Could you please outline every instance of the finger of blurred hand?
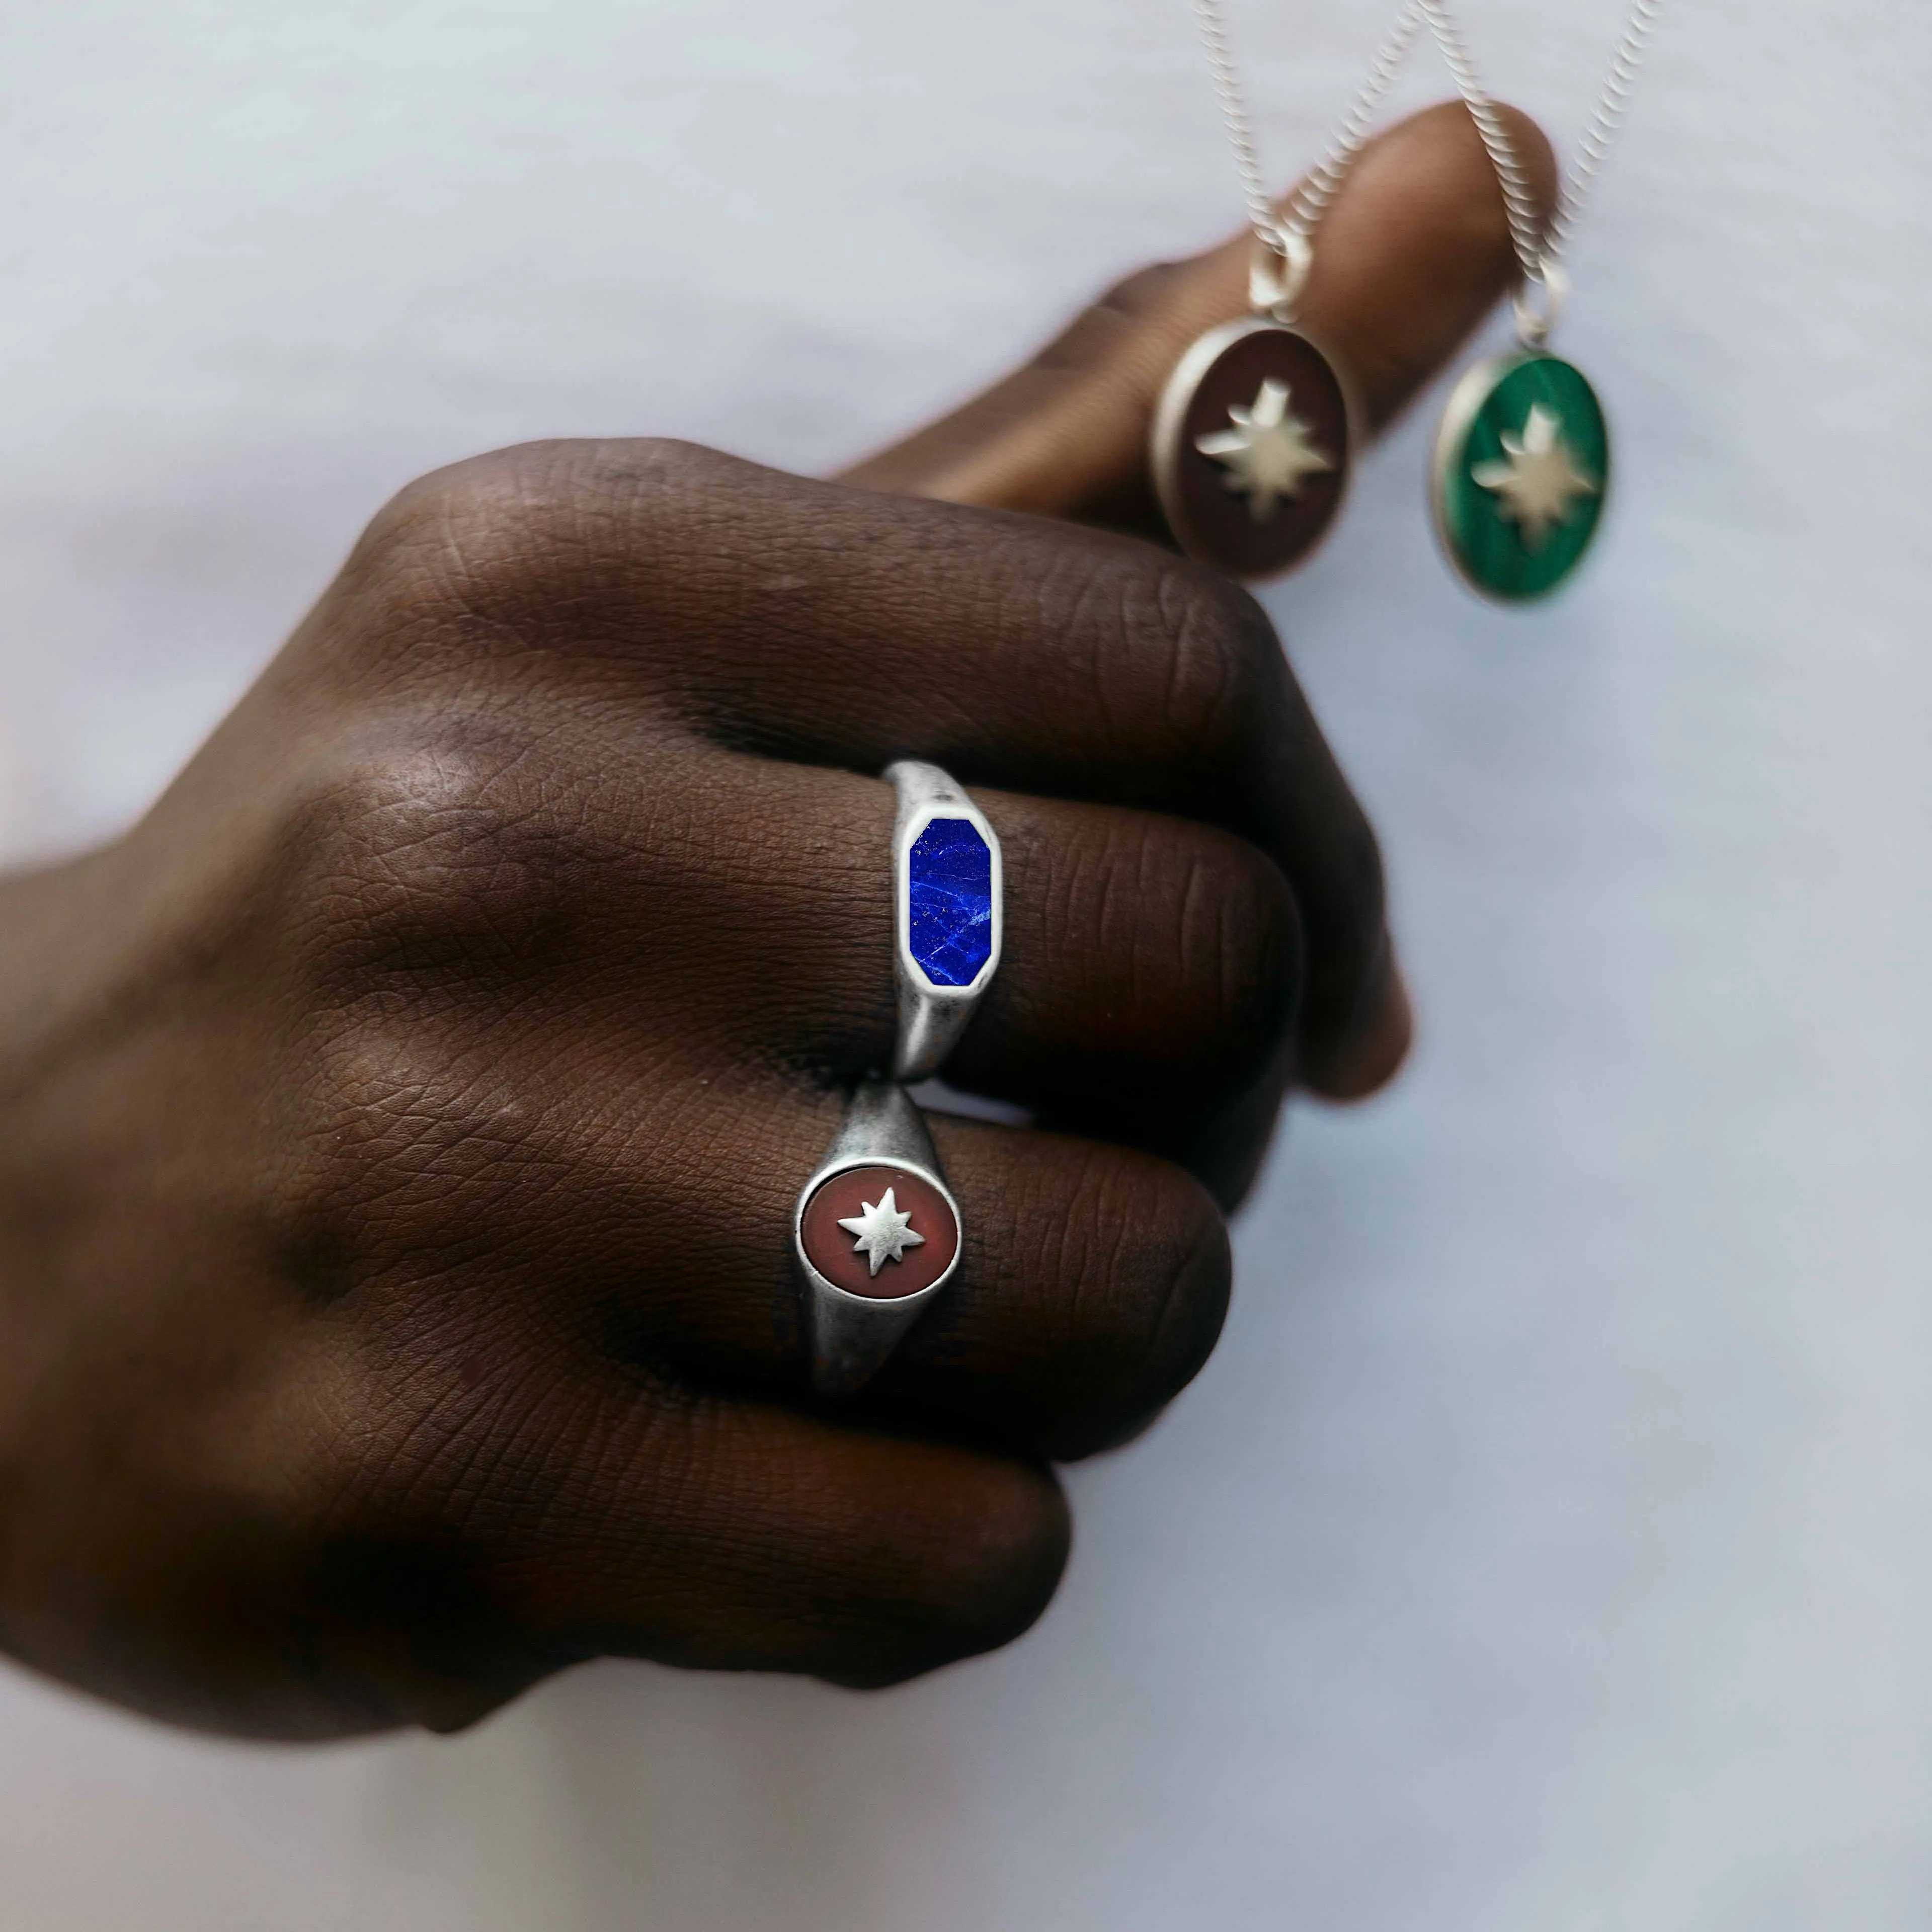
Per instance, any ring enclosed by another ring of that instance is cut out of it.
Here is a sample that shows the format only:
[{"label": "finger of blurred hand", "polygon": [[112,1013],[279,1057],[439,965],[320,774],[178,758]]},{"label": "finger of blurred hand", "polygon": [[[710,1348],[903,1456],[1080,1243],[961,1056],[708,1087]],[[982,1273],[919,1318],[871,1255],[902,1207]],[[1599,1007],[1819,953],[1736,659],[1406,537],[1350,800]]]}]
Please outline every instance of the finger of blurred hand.
[{"label": "finger of blurred hand", "polygon": [[[1245,232],[1201,255],[1143,270],[1108,292],[1024,367],[944,418],[848,470],[843,479],[870,488],[1156,532],[1162,528],[1147,481],[1145,450],[1151,415],[1162,387],[1185,346],[1206,328],[1245,312],[1250,236]],[[1450,356],[1516,278],[1516,262],[1495,171],[1462,104],[1445,103],[1415,114],[1366,146],[1322,222],[1300,319],[1352,373],[1372,425],[1384,425]],[[1502,108],[1519,154],[1545,207],[1553,196],[1554,166],[1546,140],[1528,116]]]}]

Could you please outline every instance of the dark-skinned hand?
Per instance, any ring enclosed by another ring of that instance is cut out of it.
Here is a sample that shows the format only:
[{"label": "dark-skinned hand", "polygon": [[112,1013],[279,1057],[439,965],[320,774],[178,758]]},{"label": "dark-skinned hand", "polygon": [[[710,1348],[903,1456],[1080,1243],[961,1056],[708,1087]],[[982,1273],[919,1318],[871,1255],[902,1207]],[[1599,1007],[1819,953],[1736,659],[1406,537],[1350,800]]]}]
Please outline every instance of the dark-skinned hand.
[{"label": "dark-skinned hand", "polygon": [[[1216,1336],[1229,1285],[1223,1214],[1250,1182],[1288,1086],[1347,1098],[1386,1079],[1408,1040],[1373,840],[1252,601],[1148,540],[1142,452],[1154,394],[1186,340],[1243,307],[1244,242],[1129,281],[1006,383],[838,483],[802,480],[694,448],[646,442],[536,445],[468,461],[414,484],[380,514],[316,610],[146,819],[107,849],[0,886],[0,1642],[38,1669],[148,1713],[236,1732],[299,1737],[470,1721],[550,1671],[599,1653],[882,1684],[1006,1641],[1040,1614],[1063,1568],[1070,1524],[1050,1465],[1130,1436],[1195,1373]],[[860,1399],[812,1401],[788,1254],[790,1203],[835,1132],[849,1083],[886,1055],[892,1030],[887,761],[931,758],[973,788],[1004,842],[1006,958],[947,1077],[1033,1110],[1035,1130],[940,1118],[935,1135],[968,1230],[962,1274]],[[1326,220],[1306,309],[1384,421],[1448,356],[1508,283],[1511,258],[1490,165],[1460,108],[1415,118],[1367,150]]]}]

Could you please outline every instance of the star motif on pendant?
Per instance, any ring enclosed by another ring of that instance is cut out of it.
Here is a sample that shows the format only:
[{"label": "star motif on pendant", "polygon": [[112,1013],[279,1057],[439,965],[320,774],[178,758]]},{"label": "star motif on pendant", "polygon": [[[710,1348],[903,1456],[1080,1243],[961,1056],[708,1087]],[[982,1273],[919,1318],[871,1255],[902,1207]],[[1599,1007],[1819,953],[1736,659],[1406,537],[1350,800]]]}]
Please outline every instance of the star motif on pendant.
[{"label": "star motif on pendant", "polygon": [[924,1244],[925,1237],[910,1228],[910,1214],[897,1210],[894,1189],[887,1188],[878,1204],[862,1203],[860,1215],[839,1219],[838,1225],[855,1236],[854,1252],[868,1255],[871,1275],[876,1276],[884,1261],[903,1262],[905,1248]]},{"label": "star motif on pendant", "polygon": [[1576,500],[1599,494],[1601,484],[1581,470],[1568,443],[1562,438],[1561,418],[1543,404],[1532,404],[1520,440],[1504,432],[1501,439],[1505,458],[1474,465],[1469,472],[1475,483],[1499,497],[1498,512],[1515,522],[1526,549],[1540,550],[1552,526],[1568,523]]},{"label": "star motif on pendant", "polygon": [[1288,386],[1270,377],[1264,380],[1251,406],[1230,405],[1231,428],[1197,439],[1195,447],[1201,453],[1222,464],[1228,472],[1222,479],[1226,489],[1248,496],[1250,514],[1256,523],[1264,523],[1274,515],[1281,500],[1298,496],[1307,476],[1334,469],[1334,460],[1311,440],[1310,427],[1288,412]]}]

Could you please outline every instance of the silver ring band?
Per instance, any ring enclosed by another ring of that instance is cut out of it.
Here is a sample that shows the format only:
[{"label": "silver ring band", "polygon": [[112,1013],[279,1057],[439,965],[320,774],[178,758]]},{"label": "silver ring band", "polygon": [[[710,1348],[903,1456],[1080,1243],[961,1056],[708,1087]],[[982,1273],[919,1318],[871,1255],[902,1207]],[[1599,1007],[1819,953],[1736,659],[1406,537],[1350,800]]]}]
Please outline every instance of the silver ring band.
[{"label": "silver ring band", "polygon": [[895,1082],[874,1078],[859,1086],[824,1162],[801,1190],[794,1214],[794,1247],[804,1285],[814,1387],[824,1394],[850,1394],[876,1373],[926,1305],[956,1274],[964,1238],[958,1208],[944,1180],[923,1117],[904,1089]]},{"label": "silver ring band", "polygon": [[1003,928],[1003,863],[999,840],[983,814],[943,770],[927,763],[901,760],[886,771],[898,794],[892,846],[897,1027],[890,1077],[868,1077],[854,1093],[837,1137],[796,1201],[793,1227],[794,1250],[804,1290],[814,1387],[824,1394],[850,1394],[874,1375],[926,1306],[958,1270],[964,1228],[920,1111],[901,1083],[932,1076],[956,1042],[999,964]]},{"label": "silver ring band", "polygon": [[943,770],[928,763],[900,760],[885,772],[898,795],[893,842],[898,1026],[892,1076],[914,1082],[934,1074],[955,1046],[999,964],[1003,934],[1003,865],[1000,841],[985,816]]}]

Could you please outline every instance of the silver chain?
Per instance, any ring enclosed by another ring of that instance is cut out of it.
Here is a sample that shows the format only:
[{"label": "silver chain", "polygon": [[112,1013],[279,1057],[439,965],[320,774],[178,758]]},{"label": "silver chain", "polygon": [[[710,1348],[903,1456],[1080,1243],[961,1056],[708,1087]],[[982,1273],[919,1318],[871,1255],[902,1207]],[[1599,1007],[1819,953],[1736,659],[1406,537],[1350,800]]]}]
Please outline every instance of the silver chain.
[{"label": "silver chain", "polygon": [[1445,0],[1417,0],[1481,137],[1498,177],[1510,221],[1513,242],[1526,280],[1546,280],[1555,268],[1627,111],[1631,87],[1661,11],[1663,0],[1636,0],[1612,58],[1610,74],[1578,145],[1577,157],[1563,183],[1546,226],[1541,221],[1528,179],[1494,100],[1478,77]]},{"label": "silver chain", "polygon": [[1295,190],[1284,212],[1278,217],[1260,167],[1245,101],[1231,49],[1220,0],[1192,0],[1256,241],[1264,248],[1285,257],[1293,252],[1286,238],[1306,244],[1366,140],[1375,110],[1387,92],[1424,16],[1422,0],[1404,0],[1387,38],[1377,52],[1358,97],[1331,136],[1323,158]]},{"label": "silver chain", "polygon": [[1420,0],[1406,0],[1382,46],[1378,49],[1354,101],[1330,136],[1324,154],[1294,190],[1282,225],[1286,232],[1307,240],[1324,214],[1367,137],[1376,110],[1393,81],[1424,19]]},{"label": "silver chain", "polygon": [[1662,9],[1662,0],[1635,0],[1624,32],[1618,42],[1605,86],[1578,146],[1578,153],[1564,187],[1545,244],[1545,255],[1559,252],[1595,179],[1626,112],[1631,87]]},{"label": "silver chain", "polygon": [[1546,256],[1553,252],[1550,238],[1554,229],[1546,230],[1542,212],[1495,101],[1479,80],[1458,28],[1443,0],[1418,0],[1418,4],[1487,152],[1500,186],[1514,249],[1525,279],[1540,280]]},{"label": "silver chain", "polygon": [[1192,0],[1256,242],[1277,266],[1251,278],[1258,307],[1270,308],[1286,320],[1308,270],[1310,238],[1365,142],[1375,110],[1388,91],[1420,26],[1426,21],[1478,129],[1498,178],[1524,284],[1542,290],[1540,309],[1518,294],[1515,310],[1519,332],[1527,344],[1545,340],[1566,284],[1558,260],[1627,110],[1631,86],[1662,9],[1663,0],[1635,0],[1604,86],[1546,224],[1497,106],[1478,76],[1446,0],[1404,0],[1353,104],[1333,132],[1322,159],[1298,186],[1279,217],[1262,174],[1220,0]]}]

